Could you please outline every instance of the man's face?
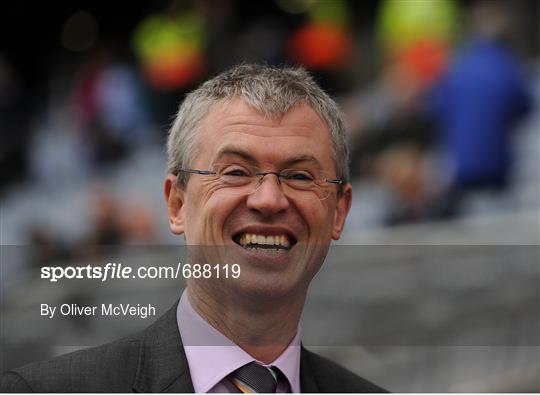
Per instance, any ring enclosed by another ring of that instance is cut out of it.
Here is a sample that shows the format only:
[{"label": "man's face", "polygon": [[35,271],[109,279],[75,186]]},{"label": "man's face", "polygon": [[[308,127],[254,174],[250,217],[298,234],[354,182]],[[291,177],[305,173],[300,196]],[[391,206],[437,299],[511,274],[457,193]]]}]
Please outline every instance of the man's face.
[{"label": "man's face", "polygon": [[[217,177],[192,174],[185,188],[175,187],[175,176],[169,175],[164,186],[169,207],[169,218],[172,232],[185,235],[187,244],[201,250],[195,254],[199,264],[240,264],[241,274],[238,280],[211,279],[203,281],[215,292],[235,292],[245,295],[283,296],[296,292],[305,292],[311,280],[323,263],[331,240],[339,238],[350,206],[351,196],[350,186],[346,184],[343,195],[338,195],[338,185],[329,184],[330,194],[324,201],[307,191],[300,200],[281,185],[275,175],[267,175],[255,191],[245,194],[231,193],[229,186],[224,186]],[[277,172],[292,168],[322,170],[333,179],[337,177],[329,130],[324,121],[306,104],[291,109],[282,119],[270,120],[238,99],[215,104],[203,121],[198,141],[198,150],[191,165],[191,169],[208,170],[217,164],[230,164],[235,168],[255,167],[261,172]],[[274,242],[275,249],[267,244]]]}]

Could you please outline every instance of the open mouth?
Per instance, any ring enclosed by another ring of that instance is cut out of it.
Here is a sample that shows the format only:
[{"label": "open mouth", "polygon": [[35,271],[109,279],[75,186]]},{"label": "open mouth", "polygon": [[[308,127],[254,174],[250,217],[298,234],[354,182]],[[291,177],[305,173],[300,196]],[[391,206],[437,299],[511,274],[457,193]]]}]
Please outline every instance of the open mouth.
[{"label": "open mouth", "polygon": [[292,236],[285,234],[266,235],[250,233],[239,233],[233,237],[233,242],[250,251],[271,254],[278,254],[283,253],[291,249],[294,244],[296,244],[296,240]]}]

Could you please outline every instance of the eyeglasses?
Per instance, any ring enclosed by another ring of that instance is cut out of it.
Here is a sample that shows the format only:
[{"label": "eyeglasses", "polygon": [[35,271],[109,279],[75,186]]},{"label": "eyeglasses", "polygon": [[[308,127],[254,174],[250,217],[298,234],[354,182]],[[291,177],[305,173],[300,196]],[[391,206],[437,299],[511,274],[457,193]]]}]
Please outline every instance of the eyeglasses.
[{"label": "eyeglasses", "polygon": [[340,186],[345,182],[342,179],[328,178],[326,173],[321,171],[310,169],[287,169],[277,172],[261,172],[258,168],[246,165],[230,164],[216,164],[212,166],[212,170],[178,169],[178,173],[182,172],[186,173],[202,175],[212,177],[223,187],[225,193],[236,195],[248,195],[254,192],[262,185],[264,177],[268,175],[275,175],[284,194],[294,199],[310,199],[317,198],[321,200],[327,199],[332,190],[332,184]]}]

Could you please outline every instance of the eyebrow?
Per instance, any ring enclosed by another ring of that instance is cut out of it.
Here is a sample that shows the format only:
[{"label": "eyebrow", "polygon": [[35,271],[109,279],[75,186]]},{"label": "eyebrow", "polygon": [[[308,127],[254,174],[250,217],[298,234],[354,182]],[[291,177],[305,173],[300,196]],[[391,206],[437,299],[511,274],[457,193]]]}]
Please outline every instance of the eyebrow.
[{"label": "eyebrow", "polygon": [[[230,155],[239,157],[253,165],[257,165],[258,163],[257,159],[250,153],[244,149],[237,147],[231,146],[226,146],[219,150],[215,158],[217,160],[222,157]],[[280,164],[286,166],[294,165],[299,163],[306,162],[311,162],[321,168],[321,164],[313,155],[307,154],[301,154],[288,158]]]},{"label": "eyebrow", "polygon": [[231,146],[226,146],[219,150],[215,158],[217,160],[222,157],[225,156],[230,156],[230,155],[239,157],[253,165],[257,164],[257,161],[249,152],[237,147]]}]

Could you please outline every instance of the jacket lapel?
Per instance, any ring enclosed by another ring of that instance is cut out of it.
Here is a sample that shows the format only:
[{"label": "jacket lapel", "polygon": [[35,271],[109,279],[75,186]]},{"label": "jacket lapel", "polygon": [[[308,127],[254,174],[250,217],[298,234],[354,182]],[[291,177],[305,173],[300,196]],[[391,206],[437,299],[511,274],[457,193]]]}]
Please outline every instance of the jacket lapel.
[{"label": "jacket lapel", "polygon": [[317,383],[317,381],[312,369],[311,364],[309,360],[309,355],[307,350],[302,346],[301,350],[300,367],[300,387],[302,393],[319,393],[320,389]]},{"label": "jacket lapel", "polygon": [[[134,392],[161,392],[194,393],[188,364],[179,332],[176,314],[178,302],[160,318],[142,333],[139,353],[139,363],[133,386]],[[300,362],[300,379],[301,391],[305,393],[315,393],[320,392],[309,358],[309,352],[302,347]]]},{"label": "jacket lapel", "polygon": [[140,345],[138,367],[133,386],[134,392],[165,392],[190,393],[194,392],[187,361],[178,328],[176,314],[178,302],[160,318],[143,332]]}]

